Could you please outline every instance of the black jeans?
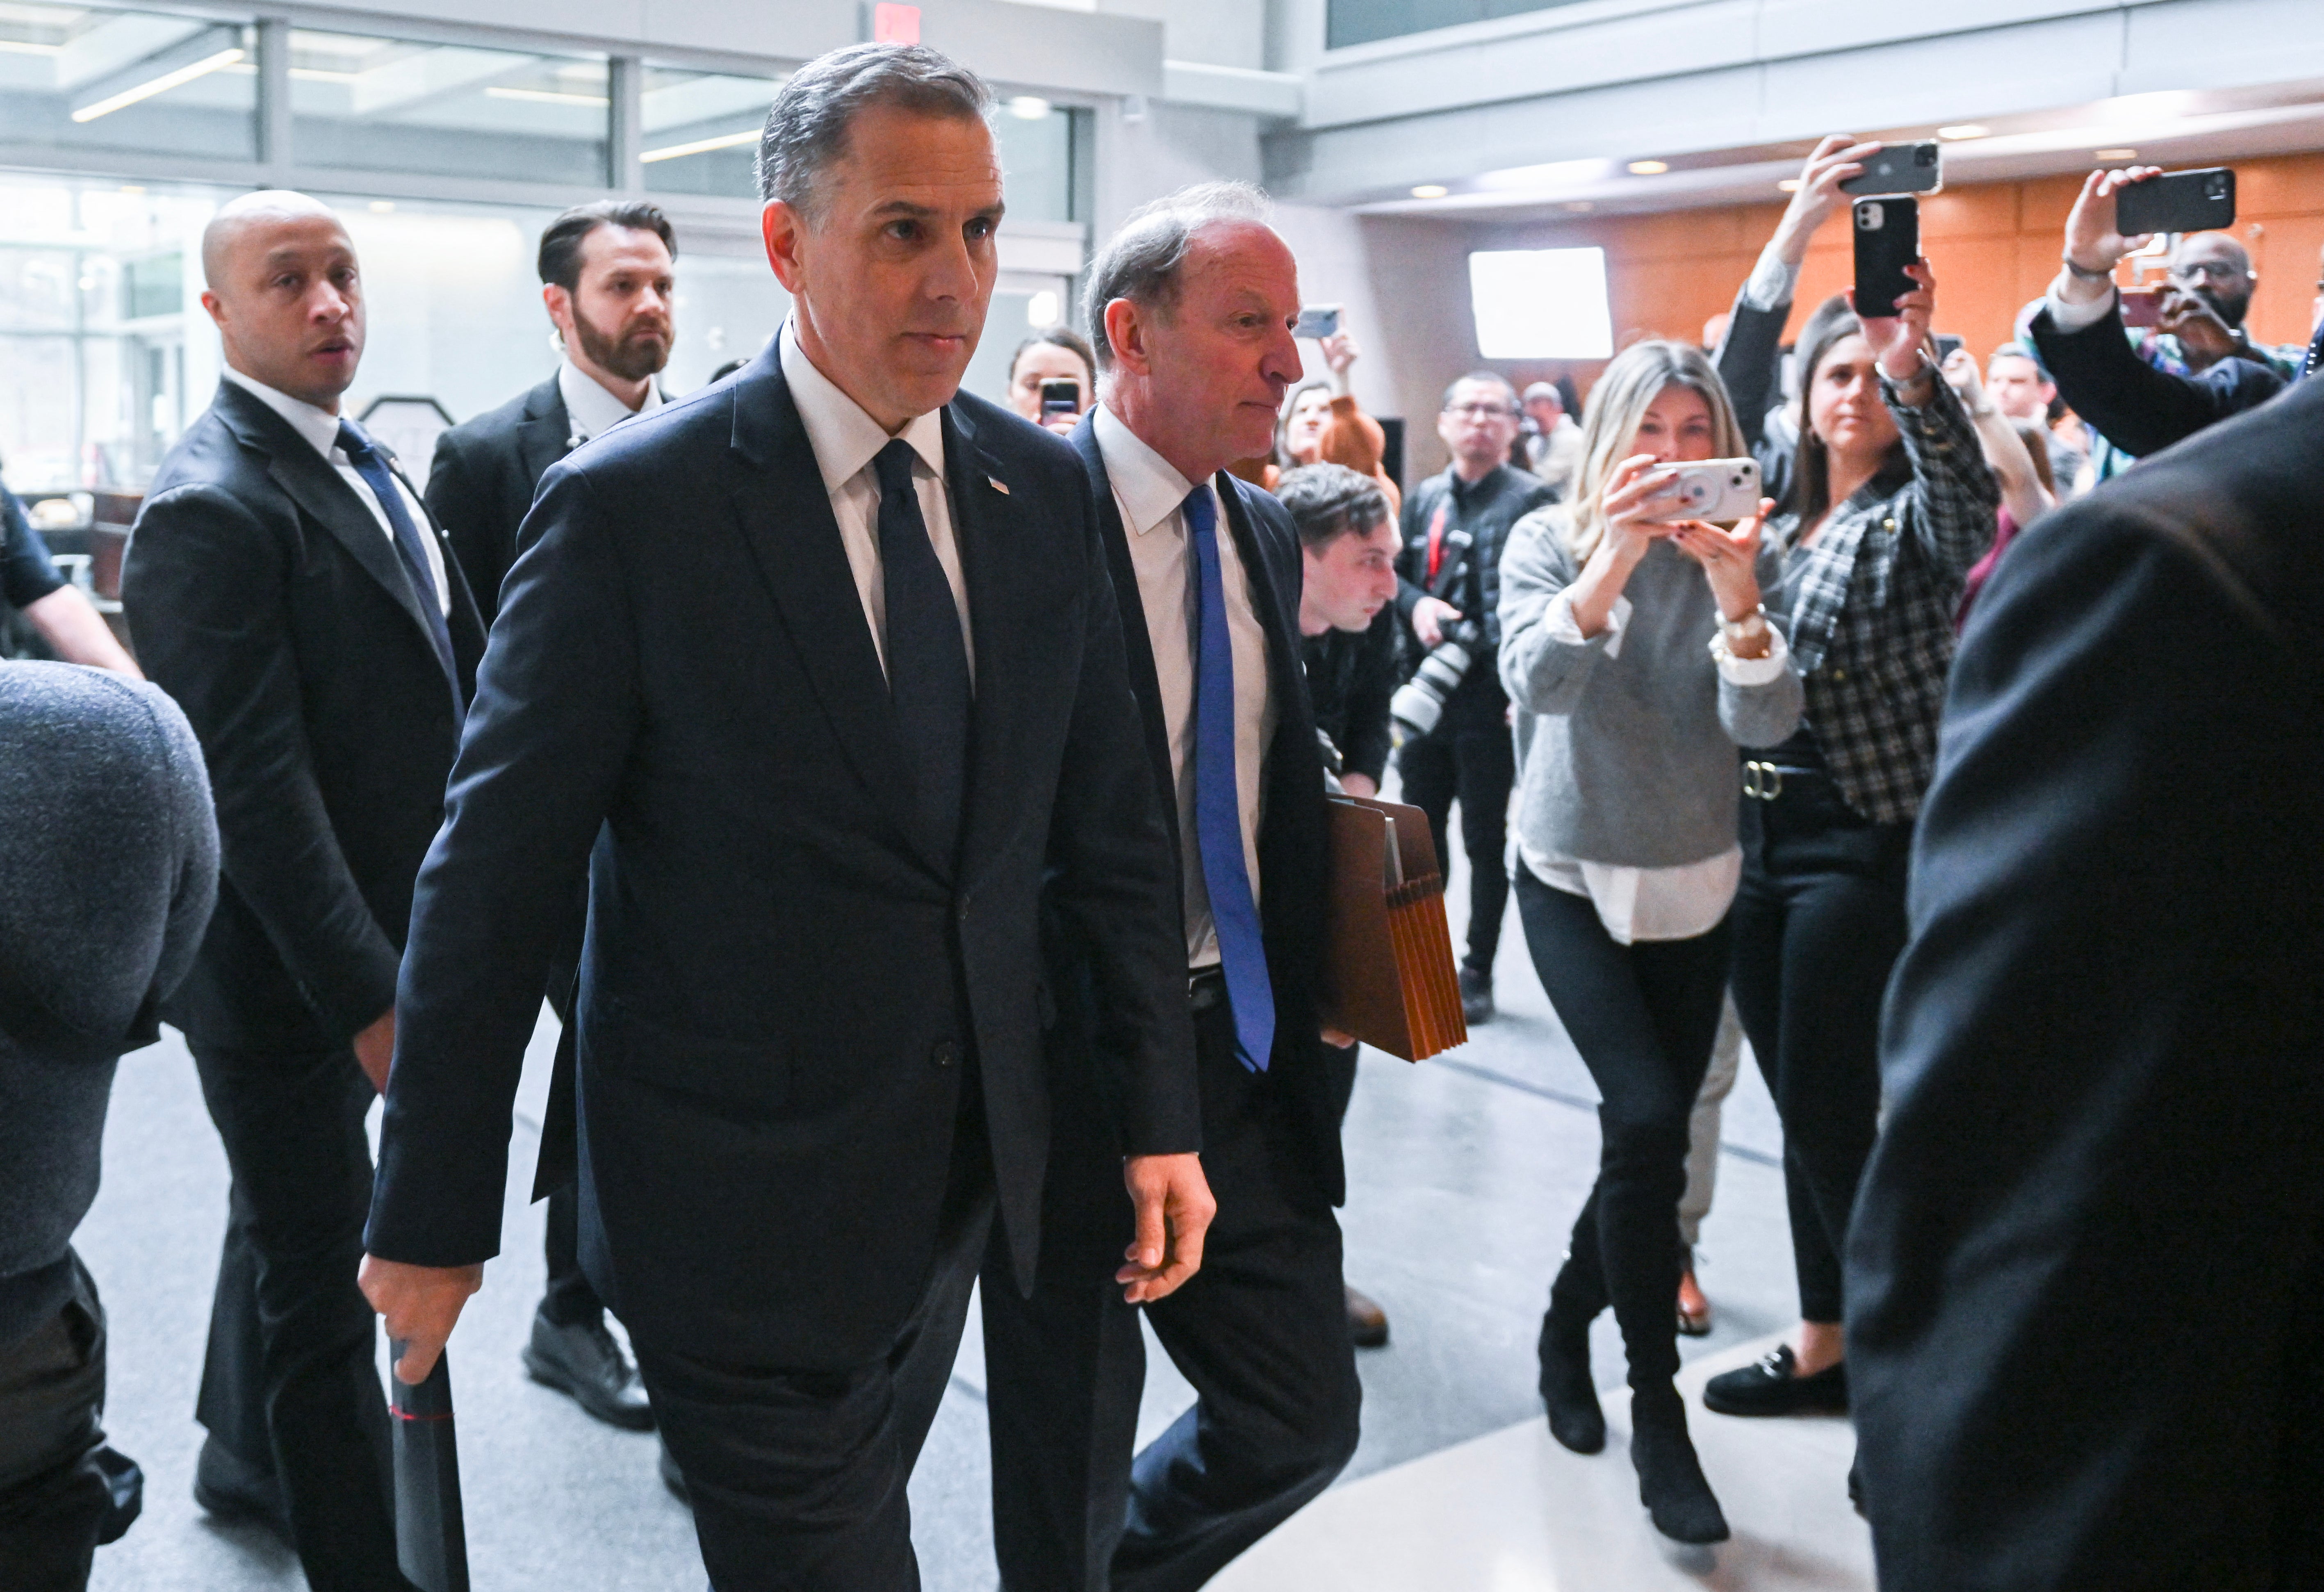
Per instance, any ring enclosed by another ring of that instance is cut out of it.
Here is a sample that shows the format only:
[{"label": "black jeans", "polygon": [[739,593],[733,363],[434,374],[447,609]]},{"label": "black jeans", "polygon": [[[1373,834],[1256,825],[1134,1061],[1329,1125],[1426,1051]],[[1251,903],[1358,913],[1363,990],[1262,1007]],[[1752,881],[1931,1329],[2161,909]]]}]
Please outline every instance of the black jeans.
[{"label": "black jeans", "polygon": [[104,1439],[99,1423],[106,1385],[105,1320],[93,1281],[75,1256],[74,1293],[47,1322],[14,1342],[0,1344],[0,1583],[13,1592],[78,1592],[88,1584],[95,1549],[104,1537],[113,1505],[106,1477],[95,1460]]},{"label": "black jeans", "polygon": [[1841,1257],[1854,1198],[1876,1136],[1879,1105],[1878,1023],[1887,980],[1905,940],[1905,888],[1913,825],[1871,823],[1847,807],[1825,775],[1788,775],[1774,801],[1744,797],[1741,827],[1746,868],[1731,919],[1734,934],[1733,989],[1737,1007],[1783,1123],[1788,1208],[1803,1319],[1835,1324],[1845,1320]]},{"label": "black jeans", "polygon": [[1729,959],[1729,934],[1725,924],[1692,939],[1619,944],[1606,932],[1590,899],[1547,885],[1520,865],[1515,886],[1519,913],[1539,978],[1600,1091],[1601,1154],[1598,1179],[1573,1228],[1568,1256],[1551,1290],[1552,1318],[1577,1337],[1609,1302],[1620,1325],[1634,1390],[1667,1389],[1679,1368],[1674,1303],[1683,1265],[1676,1207],[1684,1189],[1691,1114],[1708,1067],[1721,1010]]},{"label": "black jeans", "polygon": [[301,1566],[314,1592],[409,1591],[397,1569],[388,1415],[377,1367],[376,1317],[356,1285],[373,1171],[364,1122],[374,1092],[347,1046],[311,1052],[244,1050],[189,1040],[208,1110],[221,1135],[232,1175],[230,1209],[196,1415],[211,1435],[253,1469],[279,1477]]},{"label": "black jeans", "polygon": [[[1513,732],[1506,720],[1506,697],[1466,683],[1447,704],[1444,718],[1431,734],[1406,741],[1397,755],[1403,798],[1426,814],[1442,870],[1450,872],[1447,831],[1453,801],[1461,804],[1464,848],[1470,867],[1470,911],[1464,969],[1490,977],[1509,894],[1509,879],[1505,856],[1507,817],[1516,775]],[[1490,658],[1480,658],[1471,668],[1491,668]]]}]

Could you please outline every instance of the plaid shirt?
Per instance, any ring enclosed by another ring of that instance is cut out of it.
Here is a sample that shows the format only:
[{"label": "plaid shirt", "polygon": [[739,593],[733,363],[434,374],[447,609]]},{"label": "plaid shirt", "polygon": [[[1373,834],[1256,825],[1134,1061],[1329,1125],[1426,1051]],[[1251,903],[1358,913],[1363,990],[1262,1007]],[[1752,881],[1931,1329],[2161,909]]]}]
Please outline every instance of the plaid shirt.
[{"label": "plaid shirt", "polygon": [[1849,807],[1877,823],[1912,820],[1932,776],[1938,728],[1956,636],[1954,620],[1968,570],[1992,546],[2000,492],[1960,399],[1940,377],[1928,405],[1917,410],[1897,401],[1895,386],[1883,378],[1883,395],[1901,433],[1913,472],[1907,480],[1884,474],[1832,511],[1820,534],[1804,548],[1793,545],[1802,528],[1797,513],[1776,516],[1768,530],[1787,549],[1781,588],[1768,603],[1785,616],[1793,655],[1805,685],[1806,713],[1831,774]]}]

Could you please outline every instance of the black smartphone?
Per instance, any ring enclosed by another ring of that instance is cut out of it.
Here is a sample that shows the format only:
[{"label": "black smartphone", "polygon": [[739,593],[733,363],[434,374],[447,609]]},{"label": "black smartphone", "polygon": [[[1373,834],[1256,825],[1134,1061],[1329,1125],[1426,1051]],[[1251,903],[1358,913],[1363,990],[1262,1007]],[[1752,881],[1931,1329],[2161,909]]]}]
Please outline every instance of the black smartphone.
[{"label": "black smartphone", "polygon": [[2168,173],[2119,189],[2116,196],[2117,232],[2124,236],[2220,229],[2232,225],[2236,219],[2236,185],[2233,169],[2221,167]]},{"label": "black smartphone", "polygon": [[1337,335],[1341,327],[1342,307],[1337,305],[1302,307],[1292,334],[1296,338],[1318,340]]},{"label": "black smartphone", "polygon": [[1867,196],[1938,192],[1942,187],[1941,145],[1934,141],[1889,145],[1862,161],[1863,172],[1839,184],[1840,190],[1854,196]]},{"label": "black smartphone", "polygon": [[1932,338],[1938,361],[1941,364],[1965,345],[1965,339],[1958,335],[1933,334]]},{"label": "black smartphone", "polygon": [[1904,270],[1920,258],[1917,203],[1909,198],[1859,199],[1852,207],[1854,247],[1854,307],[1858,317],[1886,317],[1895,315],[1896,299],[1917,286]]},{"label": "black smartphone", "polygon": [[1080,414],[1080,382],[1071,379],[1047,379],[1041,382],[1041,411],[1044,416],[1057,414],[1072,416]]}]

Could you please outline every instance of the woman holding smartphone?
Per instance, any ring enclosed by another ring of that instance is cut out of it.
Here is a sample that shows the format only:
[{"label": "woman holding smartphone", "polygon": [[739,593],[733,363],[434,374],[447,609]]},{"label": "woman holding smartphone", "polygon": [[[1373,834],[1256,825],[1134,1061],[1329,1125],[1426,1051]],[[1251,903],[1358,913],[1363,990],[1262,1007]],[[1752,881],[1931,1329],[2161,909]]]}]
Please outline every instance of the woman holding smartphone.
[{"label": "woman holding smartphone", "polygon": [[1600,1169],[1554,1286],[1539,1343],[1541,1385],[1554,1436],[1574,1452],[1598,1452],[1607,1433],[1590,1366],[1590,1323],[1610,1304],[1622,1331],[1633,1394],[1632,1459],[1655,1528],[1681,1542],[1724,1541],[1729,1528],[1698,1464],[1674,1378],[1679,1367],[1674,1301],[1683,1265],[1676,1205],[1684,1188],[1690,1117],[1710,1060],[1730,962],[1727,919],[1741,869],[1733,794],[1738,747],[1781,742],[1799,722],[1803,686],[1761,600],[1778,562],[1759,534],[1770,502],[1733,529],[1673,516],[1674,464],[1741,456],[1744,442],[1720,379],[1700,350],[1660,340],[1631,346],[1609,365],[1587,404],[1573,502],[1530,513],[1513,529],[1501,562],[1499,674],[1516,708],[1520,767],[1515,891],[1529,947],[1545,987],[1601,1091]]},{"label": "woman holding smartphone", "polygon": [[1914,817],[1930,778],[1965,575],[1994,540],[2000,492],[1966,408],[1927,352],[1936,284],[1924,259],[1905,269],[1915,283],[1889,317],[1859,318],[1840,299],[1820,308],[1799,344],[1801,439],[1789,503],[1766,530],[1786,551],[1782,583],[1768,606],[1784,616],[1807,705],[1800,732],[1745,770],[1741,827],[1745,866],[1734,915],[1736,1003],[1784,1127],[1787,1197],[1803,1322],[1796,1337],[1754,1365],[1711,1379],[1703,1403],[1723,1414],[1769,1415],[1847,1409],[1841,1252],[1853,1198],[1874,1140],[1880,1097],[1877,1026],[1886,980],[1905,937],[1905,879]]}]

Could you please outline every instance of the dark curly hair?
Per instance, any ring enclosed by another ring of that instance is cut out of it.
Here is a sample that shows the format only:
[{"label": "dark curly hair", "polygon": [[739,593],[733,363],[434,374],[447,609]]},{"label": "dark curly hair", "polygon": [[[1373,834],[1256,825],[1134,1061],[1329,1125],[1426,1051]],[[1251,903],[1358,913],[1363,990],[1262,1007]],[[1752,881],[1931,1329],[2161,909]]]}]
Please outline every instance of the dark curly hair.
[{"label": "dark curly hair", "polygon": [[1378,480],[1341,465],[1322,463],[1290,470],[1282,476],[1276,494],[1290,511],[1303,548],[1318,548],[1348,533],[1367,533],[1391,518],[1387,498]]}]

